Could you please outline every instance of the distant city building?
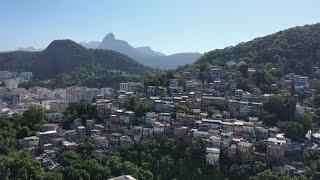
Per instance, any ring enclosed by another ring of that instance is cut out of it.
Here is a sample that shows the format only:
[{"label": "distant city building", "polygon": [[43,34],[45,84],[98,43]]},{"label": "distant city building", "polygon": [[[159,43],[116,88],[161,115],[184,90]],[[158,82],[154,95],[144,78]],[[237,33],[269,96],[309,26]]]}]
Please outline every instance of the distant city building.
[{"label": "distant city building", "polygon": [[137,82],[130,82],[126,83],[121,83],[119,84],[120,90],[120,91],[124,91],[128,92],[130,91],[134,92],[139,91],[140,88],[144,88],[142,84]]},{"label": "distant city building", "polygon": [[296,75],[294,75],[293,79],[295,88],[298,89],[308,89],[309,87],[309,81],[308,77],[304,76]]},{"label": "distant city building", "polygon": [[88,102],[92,102],[93,98],[98,94],[98,89],[96,88],[89,88],[85,87],[71,86],[73,87],[68,87],[66,90],[66,101],[67,103],[76,102],[80,102],[82,100]]},{"label": "distant city building", "polygon": [[14,89],[18,88],[19,84],[20,84],[21,80],[20,78],[15,78],[13,79],[6,79],[4,82],[6,88],[10,89]]},{"label": "distant city building", "polygon": [[220,153],[220,149],[216,148],[206,148],[206,164],[215,166],[218,165],[219,165]]}]

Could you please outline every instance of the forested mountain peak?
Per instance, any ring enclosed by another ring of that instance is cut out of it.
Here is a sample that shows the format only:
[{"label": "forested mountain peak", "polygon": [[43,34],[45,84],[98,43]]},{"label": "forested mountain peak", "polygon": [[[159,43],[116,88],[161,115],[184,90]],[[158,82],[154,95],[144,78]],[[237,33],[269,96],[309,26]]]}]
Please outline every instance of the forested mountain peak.
[{"label": "forested mountain peak", "polygon": [[[7,53],[0,53],[0,64],[1,62],[0,70],[17,71],[32,71],[35,75],[36,79],[46,80],[47,79],[54,79],[58,78],[63,79],[52,86],[56,87],[72,85],[79,82],[83,85],[94,86],[114,86],[128,78],[135,77],[147,74],[153,70],[118,52],[108,50],[88,49],[73,41],[68,39],[64,40],[55,40],[51,42],[45,50],[38,52],[23,52],[19,51]],[[75,81],[75,77],[77,78],[82,77]],[[64,83],[69,80],[71,82]]]},{"label": "forested mountain peak", "polygon": [[62,39],[64,40],[55,40],[50,43],[44,51],[45,52],[59,52],[63,51],[78,50],[85,50],[85,48],[79,44],[71,40],[67,39]]}]

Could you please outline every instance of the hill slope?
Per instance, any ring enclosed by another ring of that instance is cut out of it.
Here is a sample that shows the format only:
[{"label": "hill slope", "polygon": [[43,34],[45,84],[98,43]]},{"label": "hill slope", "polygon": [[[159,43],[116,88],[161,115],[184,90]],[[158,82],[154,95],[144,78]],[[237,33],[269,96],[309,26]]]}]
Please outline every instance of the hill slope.
[{"label": "hill slope", "polygon": [[82,82],[89,77],[94,78],[99,78],[107,76],[105,75],[110,75],[109,80],[114,75],[118,78],[121,76],[138,76],[147,74],[153,71],[152,69],[142,65],[130,58],[117,52],[105,50],[91,49],[87,49],[76,43],[70,40],[55,40],[44,50],[40,52],[22,52],[20,51],[4,53],[0,53],[0,70],[19,71],[29,71],[34,72],[37,79],[50,79],[68,75],[72,78],[75,78]]},{"label": "hill slope", "polygon": [[268,63],[271,63],[275,65],[283,65],[285,70],[289,72],[294,71],[301,73],[307,74],[314,65],[319,65],[320,61],[320,24],[315,24],[313,25],[307,25],[299,27],[296,27],[281,31],[264,37],[258,38],[248,42],[239,44],[233,47],[229,47],[227,48],[214,50],[206,53],[196,61],[195,65],[199,65],[207,63],[222,62],[226,62],[232,60],[239,62],[240,61],[245,61],[245,62],[263,66]]},{"label": "hill slope", "polygon": [[40,52],[35,52],[15,51],[11,51],[13,52],[8,52],[0,53],[0,70],[17,71],[31,71],[32,69],[32,65],[37,61],[40,54]]}]

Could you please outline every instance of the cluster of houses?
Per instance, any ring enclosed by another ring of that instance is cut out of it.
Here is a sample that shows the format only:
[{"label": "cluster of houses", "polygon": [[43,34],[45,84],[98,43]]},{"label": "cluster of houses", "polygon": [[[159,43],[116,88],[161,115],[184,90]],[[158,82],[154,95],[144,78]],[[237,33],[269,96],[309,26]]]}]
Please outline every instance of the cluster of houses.
[{"label": "cluster of houses", "polygon": [[[221,158],[236,159],[245,163],[254,155],[272,166],[275,171],[283,173],[302,174],[303,170],[299,158],[303,151],[309,148],[318,146],[320,142],[320,135],[316,132],[312,132],[311,136],[303,143],[295,142],[285,137],[280,128],[276,126],[267,126],[261,122],[260,117],[263,112],[263,102],[273,94],[264,94],[254,84],[250,83],[250,92],[237,88],[237,79],[235,71],[236,63],[228,62],[226,67],[211,66],[205,71],[196,70],[192,72],[181,72],[176,78],[168,80],[168,86],[145,86],[138,82],[119,83],[119,90],[111,88],[105,88],[99,89],[73,86],[65,89],[50,90],[38,87],[31,88],[26,94],[35,99],[46,109],[46,114],[51,123],[44,124],[36,136],[26,137],[20,140],[20,146],[35,154],[42,163],[45,169],[54,169],[57,165],[54,161],[55,154],[62,149],[71,150],[77,147],[79,141],[85,137],[89,138],[93,144],[95,153],[100,153],[109,148],[120,146],[125,146],[164,135],[174,139],[184,137],[191,141],[201,140],[204,144],[206,152],[206,164],[214,166],[219,166]],[[71,129],[62,129],[64,118],[62,113],[70,102],[80,102],[82,99],[96,107],[97,119],[74,119]],[[312,92],[319,87],[306,76],[290,75],[286,79],[280,80],[276,86],[280,87],[283,94],[287,94],[292,86],[298,91]],[[139,117],[130,107],[130,101],[133,97],[144,103],[152,104],[152,110]],[[257,151],[255,144],[260,141],[266,144],[266,151]],[[247,71],[249,83],[253,81],[255,71],[252,67]],[[189,112],[175,112],[178,106],[188,107]],[[309,112],[313,113],[313,107],[307,107],[297,104],[303,112],[309,108]]]},{"label": "cluster of houses", "polygon": [[23,82],[25,82],[31,80],[33,77],[33,73],[31,72],[14,72],[4,71],[0,71],[0,82],[5,85],[3,86],[8,89],[14,89],[18,88],[19,84]]}]

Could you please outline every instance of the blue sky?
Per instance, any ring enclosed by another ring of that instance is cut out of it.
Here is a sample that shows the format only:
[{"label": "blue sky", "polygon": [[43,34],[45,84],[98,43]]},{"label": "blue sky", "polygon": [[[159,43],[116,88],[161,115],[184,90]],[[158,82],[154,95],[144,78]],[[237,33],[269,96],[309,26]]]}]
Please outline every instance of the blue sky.
[{"label": "blue sky", "polygon": [[169,54],[179,52],[203,52],[232,45],[294,26],[320,22],[320,0],[270,0],[264,1],[258,0],[184,0],[70,0],[0,0],[0,50],[15,49],[19,47],[33,46],[37,48],[45,48],[53,39],[71,39],[78,42],[83,41],[101,40],[109,32],[113,32],[117,38],[125,40],[134,46],[149,46],[156,50]]}]

